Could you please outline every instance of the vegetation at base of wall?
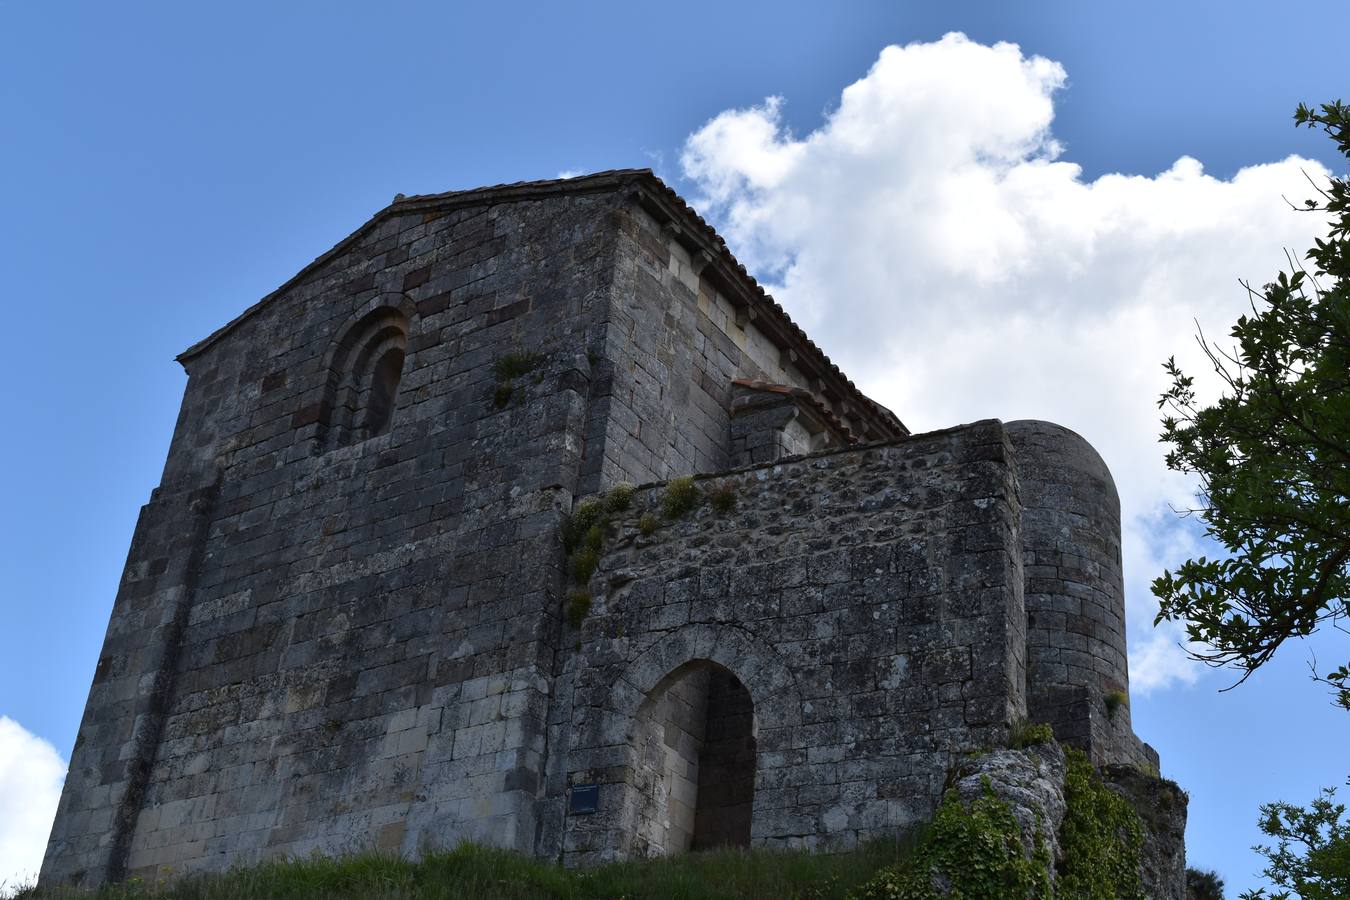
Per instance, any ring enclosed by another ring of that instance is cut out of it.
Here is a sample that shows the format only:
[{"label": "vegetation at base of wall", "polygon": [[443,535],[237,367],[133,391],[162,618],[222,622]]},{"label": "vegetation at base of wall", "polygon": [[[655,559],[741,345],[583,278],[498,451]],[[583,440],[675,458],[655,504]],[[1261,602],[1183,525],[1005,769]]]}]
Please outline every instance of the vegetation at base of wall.
[{"label": "vegetation at base of wall", "polygon": [[1057,871],[1056,886],[1058,896],[1088,900],[1143,899],[1139,879],[1140,853],[1143,842],[1143,828],[1137,813],[1125,799],[1106,786],[1084,753],[1076,748],[1066,747],[1065,797],[1067,809],[1059,834],[1062,861]]},{"label": "vegetation at base of wall", "polygon": [[1118,690],[1114,690],[1105,693],[1103,697],[1109,720],[1114,720],[1120,708],[1128,706],[1128,696],[1124,691]]},{"label": "vegetation at base of wall", "polygon": [[[1158,765],[1151,761],[1142,761],[1137,761],[1132,764],[1136,771],[1143,775],[1156,779],[1162,780],[1161,771]],[[1181,792],[1180,787],[1174,782],[1167,779],[1169,783],[1176,791]],[[1166,798],[1171,798],[1169,793],[1162,795]],[[1166,802],[1172,802],[1170,799]]]},{"label": "vegetation at base of wall", "polygon": [[851,890],[905,855],[907,845],[889,841],[870,844],[856,851],[832,855],[793,852],[721,850],[692,853],[670,859],[616,863],[592,869],[572,870],[505,851],[465,844],[452,851],[430,853],[416,863],[390,855],[364,854],[337,859],[314,858],[269,863],[216,875],[186,877],[161,883],[135,882],[98,891],[22,891],[17,896],[26,900],[422,900],[597,900],[623,897],[629,900],[789,900],[843,900]]},{"label": "vegetation at base of wall", "polygon": [[954,791],[948,793],[912,855],[900,864],[883,871],[850,895],[851,900],[936,900],[943,897],[964,898],[1051,898],[1048,850],[1042,844],[1029,859],[1024,852],[1019,825],[1008,804],[996,797],[986,781],[984,794],[967,805],[962,802]]},{"label": "vegetation at base of wall", "polygon": [[700,497],[699,491],[692,476],[684,476],[672,480],[667,484],[662,499],[662,507],[664,515],[670,519],[679,518],[694,509],[698,504]]},{"label": "vegetation at base of wall", "polygon": [[591,595],[586,590],[574,590],[568,594],[564,610],[566,620],[572,628],[579,629],[590,611],[592,603]]}]

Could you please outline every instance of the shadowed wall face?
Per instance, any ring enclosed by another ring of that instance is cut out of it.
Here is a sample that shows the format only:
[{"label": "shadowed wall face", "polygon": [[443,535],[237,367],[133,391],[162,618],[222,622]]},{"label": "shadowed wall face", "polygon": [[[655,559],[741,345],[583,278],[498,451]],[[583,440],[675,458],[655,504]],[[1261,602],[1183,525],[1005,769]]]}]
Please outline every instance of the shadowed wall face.
[{"label": "shadowed wall face", "polygon": [[[43,880],[97,884],[110,877],[247,864],[270,856],[373,846],[392,852],[467,838],[532,851],[557,622],[557,527],[576,489],[589,392],[588,334],[608,303],[613,194],[399,212],[379,220],[185,361],[190,377],[163,482],[143,512],[111,621],[43,871]],[[537,354],[528,376],[514,380],[509,404],[493,402],[501,381],[495,361],[525,351]]]}]

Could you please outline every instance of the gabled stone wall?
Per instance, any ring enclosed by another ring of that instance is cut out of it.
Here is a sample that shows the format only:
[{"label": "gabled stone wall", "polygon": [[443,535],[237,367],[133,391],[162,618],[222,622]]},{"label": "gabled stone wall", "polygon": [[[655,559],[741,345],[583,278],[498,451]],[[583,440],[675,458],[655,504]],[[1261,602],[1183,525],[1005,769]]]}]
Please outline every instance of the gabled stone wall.
[{"label": "gabled stone wall", "polygon": [[[371,846],[413,852],[423,839],[477,839],[530,851],[535,841],[534,812],[545,750],[544,722],[559,618],[557,527],[571,503],[584,449],[591,372],[587,344],[608,298],[614,195],[605,194],[392,216],[185,361],[190,377],[163,484],[142,515],[44,865],[43,879],[95,883],[129,874],[221,867],[271,856]],[[387,432],[343,445],[324,440],[325,390],[334,348],[350,325],[380,308],[401,310],[407,321],[406,357]],[[521,352],[538,356],[502,403],[496,361]]]}]

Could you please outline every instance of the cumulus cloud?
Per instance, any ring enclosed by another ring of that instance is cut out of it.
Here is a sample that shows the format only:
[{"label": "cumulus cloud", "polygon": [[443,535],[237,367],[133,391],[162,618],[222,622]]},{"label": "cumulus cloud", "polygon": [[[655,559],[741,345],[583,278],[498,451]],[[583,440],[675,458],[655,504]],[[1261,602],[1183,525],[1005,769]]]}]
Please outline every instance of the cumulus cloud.
[{"label": "cumulus cloud", "polygon": [[886,47],[865,77],[847,87],[819,127],[799,138],[783,124],[784,98],[771,97],[756,107],[723,111],[687,138],[680,162],[700,208],[716,222],[732,247],[806,329],[865,389],[917,431],[988,417],[1049,419],[1076,429],[1098,448],[1115,474],[1122,498],[1134,686],[1146,690],[1197,677],[1178,645],[1177,629],[1154,630],[1150,578],[1197,546],[1195,528],[1176,521],[1168,506],[1193,506],[1193,485],[1163,467],[1155,400],[1166,385],[1160,363],[1172,354],[1196,374],[1204,374],[1191,337],[1196,319],[1213,335],[1223,334],[1248,303],[1238,278],[1261,284],[1286,265],[1284,249],[1305,249],[1324,224],[1287,206],[1309,194],[1307,180],[1328,174],[1318,162],[1294,157],[1244,168],[1229,180],[1211,177],[1196,158],[1182,157],[1161,174],[1110,174],[1088,181],[1052,132],[1055,96],[1068,82],[1063,66],[1007,43],[985,46],[953,33],[937,42]]},{"label": "cumulus cloud", "polygon": [[50,743],[32,734],[8,717],[0,716],[0,888],[30,883],[37,875],[55,814],[67,766]]}]

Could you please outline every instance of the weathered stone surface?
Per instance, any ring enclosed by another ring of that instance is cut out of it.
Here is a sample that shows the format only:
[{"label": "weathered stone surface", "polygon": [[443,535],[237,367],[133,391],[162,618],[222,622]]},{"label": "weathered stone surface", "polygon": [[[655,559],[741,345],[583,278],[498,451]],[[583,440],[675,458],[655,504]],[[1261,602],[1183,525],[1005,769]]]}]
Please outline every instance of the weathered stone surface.
[{"label": "weathered stone surface", "polygon": [[1043,846],[1050,861],[1060,858],[1058,832],[1066,814],[1065,783],[1066,761],[1064,752],[1056,742],[1048,742],[1017,750],[1000,750],[984,754],[964,765],[954,789],[966,805],[984,795],[986,787],[1000,800],[1007,804],[1019,824],[1025,853],[1030,858]]},{"label": "weathered stone surface", "polygon": [[1188,796],[1174,782],[1143,773],[1133,765],[1108,765],[1102,772],[1106,784],[1126,799],[1138,814],[1144,829],[1144,842],[1141,852],[1141,885],[1145,895],[1153,900],[1186,900],[1186,868],[1184,838],[1188,807]]},{"label": "weathered stone surface", "polygon": [[[1127,691],[1117,505],[1108,474],[1080,438],[1045,422],[1004,426],[994,420],[912,437],[892,413],[865,398],[731,259],[719,237],[648,171],[600,175],[398,200],[241,317],[180,356],[190,378],[160,486],[142,512],[110,621],[41,877],[90,885],[168,867],[178,872],[369,846],[409,853],[473,839],[574,863],[746,840],[764,846],[837,848],[923,820],[936,805],[949,764],[964,751],[998,744],[1020,715],[1043,716],[1102,763],[1147,755],[1129,728],[1128,703],[1108,706],[1107,694]],[[586,585],[590,610],[568,625],[564,607],[586,612],[560,535],[578,503],[624,482],[648,485],[615,517]],[[661,520],[662,481],[699,475],[698,489],[726,488],[718,505],[706,496],[692,513]]]}]

